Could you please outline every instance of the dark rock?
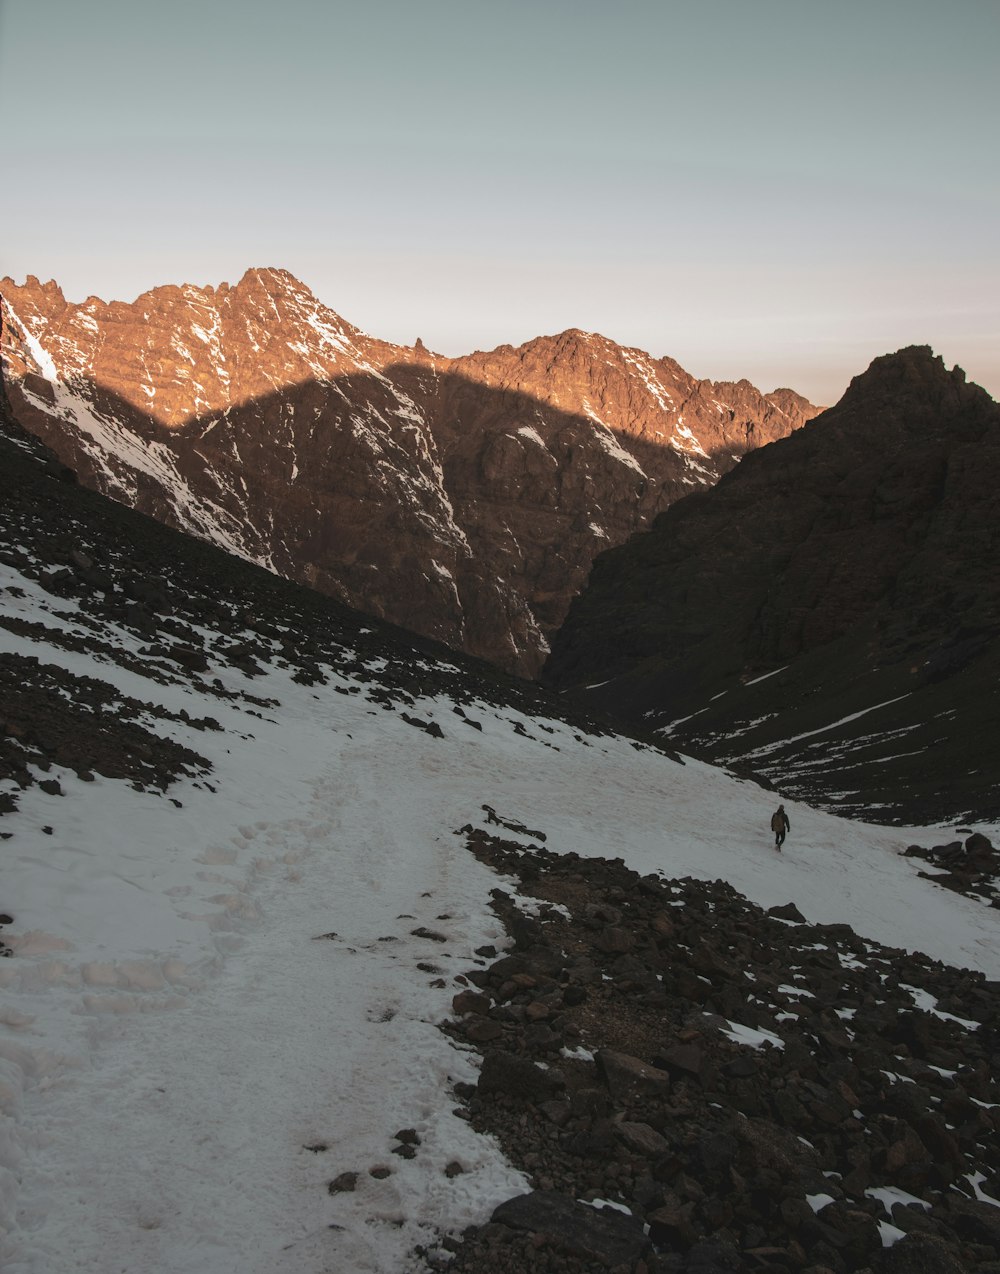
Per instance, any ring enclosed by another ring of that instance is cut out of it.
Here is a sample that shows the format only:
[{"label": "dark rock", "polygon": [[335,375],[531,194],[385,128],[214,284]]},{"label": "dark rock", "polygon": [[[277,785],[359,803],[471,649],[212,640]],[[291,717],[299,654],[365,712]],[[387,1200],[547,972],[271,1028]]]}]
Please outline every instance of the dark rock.
[{"label": "dark rock", "polygon": [[780,906],[773,906],[767,909],[767,914],[776,918],[791,921],[798,923],[805,923],[805,918],[795,904],[791,902]]},{"label": "dark rock", "polygon": [[[735,1078],[750,1078],[758,1074],[759,1070],[758,1064],[749,1056],[741,1056],[726,1064],[724,1073]],[[776,1096],[776,1101],[783,1095],[780,1094]]]},{"label": "dark rock", "polygon": [[503,1033],[503,1027],[496,1021],[484,1018],[474,1018],[462,1023],[460,1028],[465,1037],[469,1040],[476,1043],[486,1043],[500,1038]]},{"label": "dark rock", "polygon": [[597,929],[620,925],[622,918],[622,912],[617,908],[605,902],[587,903],[583,909],[583,919]]},{"label": "dark rock", "polygon": [[551,1100],[539,1103],[539,1109],[549,1121],[559,1127],[564,1127],[572,1115],[572,1109],[569,1101],[559,1100]]},{"label": "dark rock", "polygon": [[598,950],[608,954],[617,954],[631,952],[636,944],[634,935],[627,929],[612,926],[604,929],[595,937],[594,944]]},{"label": "dark rock", "polygon": [[610,1120],[598,1120],[588,1129],[570,1134],[563,1143],[565,1150],[570,1154],[579,1158],[605,1162],[613,1156],[617,1146],[616,1127]]},{"label": "dark rock", "polygon": [[608,1092],[602,1089],[583,1087],[573,1091],[570,1098],[572,1114],[578,1118],[604,1117],[611,1112],[611,1101]]},{"label": "dark rock", "polygon": [[743,1274],[746,1268],[733,1244],[713,1239],[708,1239],[695,1242],[686,1255],[685,1274]]},{"label": "dark rock", "polygon": [[666,1073],[632,1056],[609,1049],[601,1049],[596,1055],[595,1059],[614,1100],[623,1104],[632,1103],[648,1097],[666,1097],[670,1089],[670,1078]]},{"label": "dark rock", "polygon": [[666,1247],[672,1250],[687,1250],[699,1237],[692,1221],[693,1203],[667,1202],[660,1207],[647,1213],[645,1219],[648,1226],[650,1239],[657,1247]]},{"label": "dark rock", "polygon": [[923,1144],[935,1159],[958,1165],[965,1161],[956,1136],[947,1128],[943,1118],[933,1113],[920,1113],[913,1119],[913,1127]]},{"label": "dark rock", "polygon": [[967,1199],[951,1193],[948,1197],[948,1212],[951,1225],[960,1236],[974,1242],[987,1244],[995,1248],[1000,1254],[1000,1207],[974,1199]]},{"label": "dark rock", "polygon": [[701,1135],[695,1145],[695,1153],[704,1171],[712,1177],[717,1177],[727,1170],[735,1158],[740,1145],[733,1136],[720,1132]]},{"label": "dark rock", "polygon": [[526,1027],[523,1034],[524,1041],[527,1048],[537,1053],[552,1053],[557,1052],[563,1047],[563,1036],[541,1021]]},{"label": "dark rock", "polygon": [[565,1253],[600,1264],[611,1271],[621,1265],[631,1270],[648,1249],[649,1245],[640,1222],[614,1209],[595,1209],[550,1191],[535,1191],[508,1200],[495,1209],[491,1220],[513,1229],[543,1236],[550,1245]]},{"label": "dark rock", "polygon": [[443,730],[437,722],[433,721],[428,722],[410,715],[405,712],[400,712],[400,718],[407,723],[426,732],[433,737],[444,738]]},{"label": "dark rock", "polygon": [[625,1121],[617,1125],[615,1130],[618,1137],[626,1148],[637,1154],[652,1158],[662,1155],[669,1150],[669,1144],[662,1135],[645,1123]]},{"label": "dark rock", "polygon": [[466,990],[454,995],[452,1003],[452,1009],[457,1015],[473,1014],[486,1015],[492,1006],[492,999],[483,993]]},{"label": "dark rock", "polygon": [[559,1086],[551,1072],[540,1067],[528,1059],[499,1051],[494,1051],[486,1054],[481,1068],[477,1088],[481,1094],[504,1094],[528,1101],[537,1102],[549,1099]]},{"label": "dark rock", "polygon": [[883,1259],[884,1274],[968,1274],[968,1267],[961,1256],[960,1250],[935,1234],[909,1234],[886,1250]]},{"label": "dark rock", "polygon": [[667,1070],[676,1075],[685,1075],[700,1076],[705,1060],[703,1049],[696,1043],[678,1043],[665,1048],[654,1057],[654,1064],[659,1068]]},{"label": "dark rock", "polygon": [[803,1143],[797,1136],[773,1123],[759,1118],[748,1118],[737,1112],[731,1124],[732,1133],[743,1144],[750,1159],[757,1170],[772,1169],[788,1180],[822,1180],[820,1163],[816,1151]]},{"label": "dark rock", "polygon": [[823,1207],[816,1216],[822,1227],[825,1238],[841,1255],[851,1270],[859,1270],[870,1263],[871,1259],[882,1250],[881,1234],[874,1218],[867,1213],[840,1201],[836,1201]]}]

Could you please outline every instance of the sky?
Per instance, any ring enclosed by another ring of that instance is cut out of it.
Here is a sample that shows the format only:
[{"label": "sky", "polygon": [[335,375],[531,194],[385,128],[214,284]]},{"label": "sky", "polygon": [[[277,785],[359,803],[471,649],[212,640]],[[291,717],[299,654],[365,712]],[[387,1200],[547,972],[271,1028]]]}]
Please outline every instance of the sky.
[{"label": "sky", "polygon": [[157,284],[235,282],[250,266],[286,267],[343,317],[379,337],[455,355],[577,326],[676,360],[695,376],[751,380],[765,390],[788,384],[819,404],[831,404],[872,358],[908,344],[926,344],[1000,397],[1000,76],[1000,7],[995,0],[617,0],[421,0],[171,0],[0,0],[0,103],[6,161],[0,215],[0,274],[56,279],[70,299],[129,300]]}]

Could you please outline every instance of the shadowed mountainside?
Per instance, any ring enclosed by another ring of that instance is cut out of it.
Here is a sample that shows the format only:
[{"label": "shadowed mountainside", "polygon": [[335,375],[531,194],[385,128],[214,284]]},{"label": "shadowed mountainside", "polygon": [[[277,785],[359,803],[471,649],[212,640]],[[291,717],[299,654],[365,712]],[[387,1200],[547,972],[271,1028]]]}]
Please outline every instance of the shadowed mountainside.
[{"label": "shadowed mountainside", "polygon": [[537,674],[554,632],[599,549],[621,542],[682,494],[718,480],[744,453],[800,426],[817,410],[789,389],[762,396],[751,384],[697,381],[676,364],[578,330],[456,359],[378,341],[348,324],[284,271],[255,269],[232,288],[158,288],[131,304],[69,303],[55,284],[4,282],[5,368],[14,416],[98,491],[351,604],[526,675]]},{"label": "shadowed mountainside", "polygon": [[791,795],[823,798],[839,809],[878,818],[928,821],[975,812],[980,818],[1000,814],[1000,577],[995,566],[1000,537],[1000,407],[957,368],[949,373],[928,347],[912,347],[875,360],[851,385],[841,402],[793,436],[747,458],[711,491],[693,494],[658,516],[650,531],[599,557],[554,644],[544,678],[559,689],[574,688],[715,761],[750,766]]}]

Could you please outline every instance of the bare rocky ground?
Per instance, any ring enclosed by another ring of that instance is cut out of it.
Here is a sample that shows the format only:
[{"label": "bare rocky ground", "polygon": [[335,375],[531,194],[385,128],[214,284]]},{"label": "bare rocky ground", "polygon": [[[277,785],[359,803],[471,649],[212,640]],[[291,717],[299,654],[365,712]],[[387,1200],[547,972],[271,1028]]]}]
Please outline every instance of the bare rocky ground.
[{"label": "bare rocky ground", "polygon": [[446,1030],[484,1055],[479,1083],[456,1091],[465,1118],[500,1141],[511,1160],[529,1176],[533,1191],[498,1208],[490,1222],[424,1256],[427,1266],[465,1274],[513,1272],[723,1274],[769,1270],[823,1274],[947,1274],[967,1270],[1000,1272],[1000,1209],[977,1196],[1000,1198],[999,988],[982,975],[871,942],[844,925],[807,925],[793,906],[762,911],[725,883],[640,877],[617,860],[583,860],[468,827],[462,831],[476,856],[521,881],[523,891],[538,900],[537,915],[525,915],[501,889],[493,900],[514,941],[513,949],[486,968],[470,970]]}]

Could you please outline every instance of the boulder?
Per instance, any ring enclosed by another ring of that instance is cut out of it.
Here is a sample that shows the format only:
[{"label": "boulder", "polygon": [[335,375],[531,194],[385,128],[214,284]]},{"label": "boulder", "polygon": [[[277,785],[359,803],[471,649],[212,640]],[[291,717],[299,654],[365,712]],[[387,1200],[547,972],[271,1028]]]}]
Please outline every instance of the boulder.
[{"label": "boulder", "polygon": [[535,1235],[557,1250],[612,1270],[622,1266],[631,1270],[649,1249],[649,1243],[639,1221],[615,1209],[590,1207],[553,1191],[535,1191],[510,1199],[498,1206],[492,1214],[492,1222]]},{"label": "boulder", "polygon": [[624,1121],[616,1127],[617,1136],[624,1146],[633,1153],[652,1158],[665,1154],[669,1149],[669,1143],[660,1133],[645,1123]]},{"label": "boulder", "polygon": [[601,1049],[596,1055],[597,1065],[614,1100],[623,1105],[633,1103],[646,1098],[665,1098],[670,1092],[670,1078],[668,1074],[630,1055],[609,1049]]},{"label": "boulder", "polygon": [[805,918],[797,907],[792,901],[786,904],[778,906],[773,906],[767,909],[767,914],[778,919],[786,920],[798,923],[805,923]]},{"label": "boulder", "polygon": [[559,1086],[551,1073],[525,1058],[500,1051],[493,1051],[486,1054],[481,1068],[477,1087],[480,1094],[506,1094],[526,1101],[537,1102],[551,1098]]}]

